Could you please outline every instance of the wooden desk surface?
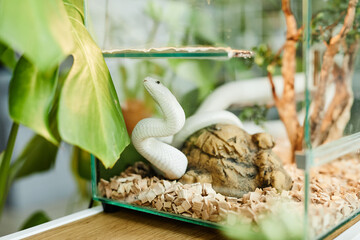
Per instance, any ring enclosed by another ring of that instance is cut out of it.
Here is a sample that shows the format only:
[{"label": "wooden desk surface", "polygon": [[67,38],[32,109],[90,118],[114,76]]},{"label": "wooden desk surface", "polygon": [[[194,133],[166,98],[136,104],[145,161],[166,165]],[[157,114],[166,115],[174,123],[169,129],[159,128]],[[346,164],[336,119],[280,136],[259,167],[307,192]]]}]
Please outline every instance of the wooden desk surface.
[{"label": "wooden desk surface", "polygon": [[25,239],[152,239],[150,240],[160,239],[164,240],[169,239],[225,239],[225,237],[217,230],[196,225],[165,218],[149,214],[142,213],[126,209],[122,209],[118,212],[114,213],[101,213],[43,232],[27,238]]},{"label": "wooden desk surface", "polygon": [[[196,225],[149,214],[142,213],[127,209],[122,209],[118,212],[114,213],[101,213],[72,222],[31,236],[25,239],[145,239],[149,239],[154,240],[159,239],[163,240],[170,239],[226,239],[221,232],[217,230]],[[324,239],[330,240],[335,238],[344,231],[355,223],[360,221],[360,215],[350,221],[344,226],[336,231]]]}]

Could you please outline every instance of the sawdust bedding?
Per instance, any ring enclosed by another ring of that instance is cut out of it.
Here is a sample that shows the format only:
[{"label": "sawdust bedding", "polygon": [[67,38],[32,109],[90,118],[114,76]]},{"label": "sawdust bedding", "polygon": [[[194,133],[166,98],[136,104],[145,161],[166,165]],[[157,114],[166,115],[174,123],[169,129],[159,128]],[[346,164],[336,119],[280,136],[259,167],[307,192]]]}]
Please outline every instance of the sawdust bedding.
[{"label": "sawdust bedding", "polygon": [[[220,223],[227,222],[229,215],[237,215],[250,222],[256,222],[265,214],[274,211],[273,204],[283,201],[287,208],[302,213],[304,205],[304,172],[289,164],[284,166],[294,181],[291,191],[278,192],[273,188],[269,187],[255,190],[246,194],[241,198],[229,197],[216,193],[209,183],[182,184],[176,181],[171,181],[152,176],[150,167],[139,161],[118,176],[113,177],[109,181],[101,179],[98,185],[100,194],[107,198],[144,206],[152,207],[158,210],[178,214],[189,217]],[[337,224],[360,208],[360,160],[356,158],[340,159],[328,164],[312,170],[310,178],[310,223],[316,235]]]}]

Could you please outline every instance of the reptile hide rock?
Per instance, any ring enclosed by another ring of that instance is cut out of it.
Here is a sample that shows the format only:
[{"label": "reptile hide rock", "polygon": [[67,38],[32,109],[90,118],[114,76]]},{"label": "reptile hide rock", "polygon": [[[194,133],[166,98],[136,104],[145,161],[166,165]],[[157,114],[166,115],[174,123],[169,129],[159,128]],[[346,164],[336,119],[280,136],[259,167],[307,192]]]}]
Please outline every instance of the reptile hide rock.
[{"label": "reptile hide rock", "polygon": [[179,181],[185,184],[189,184],[197,182],[206,183],[211,183],[216,192],[220,193],[227,196],[240,197],[249,192],[253,191],[257,188],[273,187],[280,192],[283,190],[289,190],[292,185],[292,180],[290,176],[283,167],[281,160],[271,151],[275,144],[272,136],[266,133],[261,133],[250,135],[237,126],[231,125],[216,124],[205,128],[198,131],[189,138],[185,143],[182,150],[188,159],[188,170]]}]

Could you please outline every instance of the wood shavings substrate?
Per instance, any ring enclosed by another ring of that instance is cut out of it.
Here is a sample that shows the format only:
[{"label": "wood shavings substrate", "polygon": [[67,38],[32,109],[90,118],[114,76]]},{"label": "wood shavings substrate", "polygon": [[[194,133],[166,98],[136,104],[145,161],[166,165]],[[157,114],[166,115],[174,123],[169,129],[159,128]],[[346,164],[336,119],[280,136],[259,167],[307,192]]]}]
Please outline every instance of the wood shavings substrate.
[{"label": "wood shavings substrate", "polygon": [[[293,178],[293,188],[289,191],[278,192],[273,188],[269,187],[245,194],[242,198],[227,197],[215,192],[210,183],[183,184],[179,182],[160,179],[156,176],[150,177],[145,169],[150,168],[142,163],[137,163],[132,167],[130,167],[119,176],[113,177],[108,181],[101,179],[98,185],[100,195],[108,198],[138,205],[152,207],[158,210],[178,214],[189,217],[222,223],[226,223],[229,215],[238,215],[250,222],[257,222],[264,214],[275,211],[272,206],[282,200],[287,207],[299,213],[303,213],[304,199],[304,172],[293,165],[285,165],[285,168]],[[312,170],[310,184],[310,223],[313,233],[317,235],[334,226],[360,208],[360,161],[356,159],[341,159]]]}]

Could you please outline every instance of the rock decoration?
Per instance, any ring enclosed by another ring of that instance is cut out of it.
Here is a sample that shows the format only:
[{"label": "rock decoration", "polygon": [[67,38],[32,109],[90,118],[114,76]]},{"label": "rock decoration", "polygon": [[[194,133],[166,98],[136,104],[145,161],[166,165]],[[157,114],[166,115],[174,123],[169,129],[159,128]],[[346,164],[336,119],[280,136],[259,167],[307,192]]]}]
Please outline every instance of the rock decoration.
[{"label": "rock decoration", "polygon": [[[151,177],[150,167],[142,163],[137,163],[118,176],[114,177],[108,181],[101,179],[98,185],[100,195],[111,199],[153,208],[162,211],[179,214],[189,217],[221,223],[227,223],[229,215],[240,216],[249,222],[257,222],[265,214],[275,211],[273,206],[281,201],[285,208],[292,209],[298,213],[303,213],[304,199],[304,174],[302,170],[297,169],[295,165],[285,165],[284,167],[293,178],[293,186],[291,190],[278,192],[275,188],[269,187],[261,189],[257,188],[253,191],[245,194],[241,198],[226,196],[216,192],[210,183],[203,183],[183,184],[179,182],[160,179],[155,176]],[[311,194],[309,215],[313,233],[317,235],[334,226],[344,219],[360,209],[360,164],[360,159],[353,158],[351,159],[342,159],[320,167],[311,172],[311,180],[310,184]]]},{"label": "rock decoration", "polygon": [[265,133],[261,133],[250,135],[242,129],[233,125],[217,124],[200,130],[194,134],[186,141],[182,150],[188,159],[188,170],[180,180],[180,182],[189,184],[197,182],[206,183],[211,183],[215,191],[228,196],[239,197],[258,188],[272,187],[279,191],[291,189],[292,181],[290,176],[283,167],[281,161],[272,151],[275,143],[271,135]]}]

